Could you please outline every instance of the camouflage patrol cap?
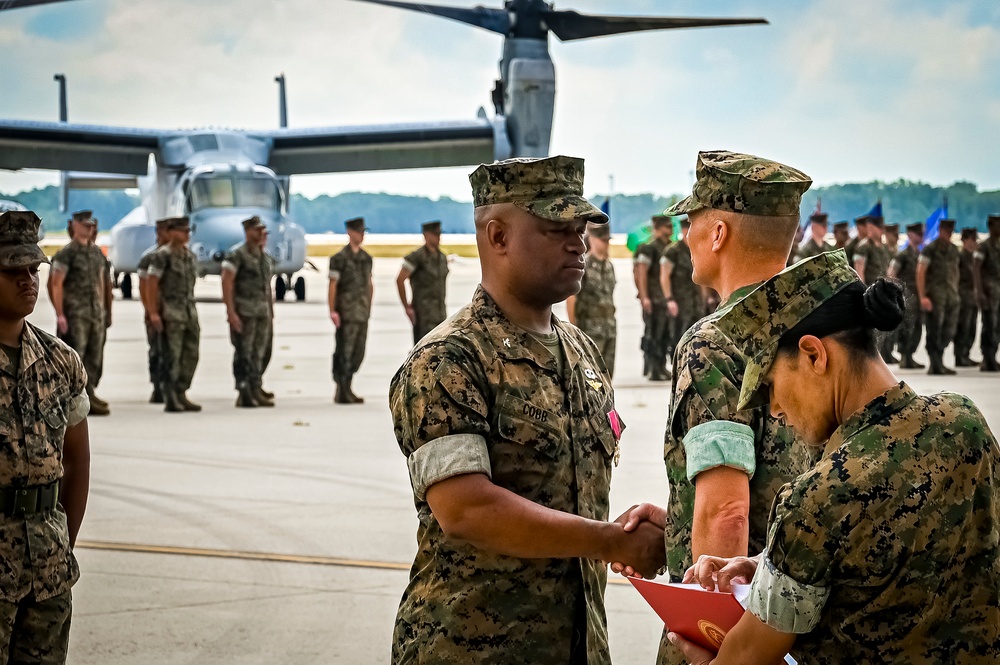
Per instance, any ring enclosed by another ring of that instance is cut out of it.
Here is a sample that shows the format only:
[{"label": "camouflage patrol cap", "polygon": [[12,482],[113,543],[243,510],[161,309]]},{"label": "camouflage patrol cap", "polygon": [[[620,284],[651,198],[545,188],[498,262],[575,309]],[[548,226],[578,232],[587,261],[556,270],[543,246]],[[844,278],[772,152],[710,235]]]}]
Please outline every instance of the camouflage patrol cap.
[{"label": "camouflage patrol cap", "polygon": [[736,304],[719,322],[730,331],[737,344],[743,348],[748,360],[742,384],[738,406],[740,410],[757,406],[761,384],[774,360],[779,340],[821,305],[849,285],[860,280],[848,263],[844,250],[836,250],[803,260],[773,277]]},{"label": "camouflage patrol cap", "polygon": [[38,245],[39,237],[40,218],[33,211],[8,211],[0,215],[0,267],[7,268],[21,268],[36,264],[49,262],[47,258]]},{"label": "camouflage patrol cap", "polygon": [[809,218],[809,222],[812,223],[821,224],[825,226],[828,224],[828,213],[813,213]]},{"label": "camouflage patrol cap", "polygon": [[910,224],[906,226],[906,233],[914,232],[914,233],[918,232],[922,234],[924,233],[924,222],[915,222],[917,223]]},{"label": "camouflage patrol cap", "polygon": [[668,215],[659,214],[657,215],[653,215],[651,219],[652,223],[655,227],[670,225],[672,225],[672,217]]},{"label": "camouflage patrol cap", "polygon": [[363,232],[368,230],[363,217],[357,217],[345,221],[345,228],[348,230]]},{"label": "camouflage patrol cap", "polygon": [[978,230],[974,227],[966,227],[961,230],[961,240],[972,239],[978,239]]},{"label": "camouflage patrol cap", "polygon": [[884,225],[884,229],[887,231],[894,231],[898,232],[900,228],[900,224],[898,223],[890,223]]},{"label": "camouflage patrol cap", "polygon": [[155,226],[157,230],[167,230],[168,223],[171,218],[162,218],[155,221]]},{"label": "camouflage patrol cap", "polygon": [[588,223],[587,230],[587,234],[592,237],[609,240],[611,236],[610,225],[605,223],[601,224]]},{"label": "camouflage patrol cap", "polygon": [[540,159],[512,159],[479,166],[469,177],[472,188],[475,207],[503,203],[510,203],[531,214],[550,221],[565,222],[580,220],[601,224],[609,221],[607,216],[583,197],[584,159],[561,156]]},{"label": "camouflage patrol cap", "polygon": [[833,228],[836,229],[845,229],[849,228],[849,222],[845,220],[843,221],[839,221],[835,223],[834,222]]},{"label": "camouflage patrol cap", "polygon": [[442,229],[442,223],[437,220],[425,222],[421,226],[422,232],[427,232],[440,234]]},{"label": "camouflage patrol cap", "polygon": [[949,227],[953,231],[957,223],[955,219],[943,218],[939,222],[939,228]]},{"label": "camouflage patrol cap", "polygon": [[877,216],[867,216],[867,223],[880,228],[884,228],[884,218]]},{"label": "camouflage patrol cap", "polygon": [[171,217],[161,220],[165,224],[167,231],[172,230],[188,228],[190,227],[190,221],[188,217],[184,216],[180,216],[178,217]]},{"label": "camouflage patrol cap", "polygon": [[260,217],[255,215],[243,220],[242,224],[245,230],[249,230],[262,228],[266,228],[266,224],[262,221]]},{"label": "camouflage patrol cap", "polygon": [[867,225],[873,218],[868,215],[864,215],[854,219],[855,226],[863,225]]},{"label": "camouflage patrol cap", "polygon": [[989,224],[1000,223],[1000,214],[989,214],[987,218],[987,223]]},{"label": "camouflage patrol cap", "polygon": [[696,169],[696,180],[691,195],[664,211],[665,215],[674,216],[707,208],[743,214],[767,216],[798,215],[802,195],[812,184],[811,178],[804,173],[783,164],[751,155],[726,151],[703,151],[698,154]]},{"label": "camouflage patrol cap", "polygon": [[92,224],[96,224],[96,220],[93,220],[93,214],[91,210],[80,210],[72,213],[72,221],[77,222]]}]

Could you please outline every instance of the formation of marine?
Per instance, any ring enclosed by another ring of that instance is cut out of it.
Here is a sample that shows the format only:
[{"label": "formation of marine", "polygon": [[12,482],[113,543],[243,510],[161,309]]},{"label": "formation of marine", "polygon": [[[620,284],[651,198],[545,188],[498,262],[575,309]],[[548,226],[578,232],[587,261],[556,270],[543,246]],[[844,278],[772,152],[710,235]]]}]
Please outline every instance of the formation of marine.
[{"label": "formation of marine", "polygon": [[[448,317],[444,300],[448,268],[438,221],[423,225],[425,244],[405,257],[396,281],[400,302],[413,327],[414,346],[389,385],[389,408],[412,488],[419,548],[395,620],[392,663],[611,663],[604,601],[608,570],[650,578],[667,571],[708,589],[726,591],[734,579],[751,583],[747,611],[713,653],[665,629],[658,663],[778,662],[789,652],[801,663],[913,662],[994,663],[1000,655],[1000,447],[975,403],[953,392],[921,397],[893,374],[891,363],[911,368],[921,325],[926,329],[931,374],[948,374],[943,351],[954,342],[957,364],[967,365],[979,314],[983,371],[996,372],[1000,309],[1000,215],[989,216],[989,239],[964,230],[961,249],[952,242],[953,220],[941,220],[936,240],[924,244],[922,224],[909,224],[903,250],[878,214],[855,220],[859,236],[850,240],[820,212],[810,216],[808,241],[798,211],[812,180],[798,169],[753,155],[712,150],[698,154],[693,193],[653,219],[653,239],[637,249],[632,270],[646,326],[641,349],[650,380],[672,382],[664,449],[666,506],[643,502],[610,522],[610,486],[627,428],[614,400],[615,286],[607,215],[583,197],[584,160],[568,157],[511,160],[480,166],[470,176],[482,279],[470,303]],[[0,481],[4,560],[19,564],[0,576],[1,610],[34,613],[46,629],[30,632],[13,620],[0,623],[8,645],[64,663],[73,585],[79,575],[72,549],[86,502],[89,459],[86,416],[108,414],[96,397],[105,329],[110,323],[110,269],[94,243],[96,220],[85,210],[72,216],[73,241],[53,258],[50,285],[60,339],[25,322],[37,299],[39,265],[47,261],[37,244],[40,219],[31,212],[0,214],[0,431],[10,450]],[[156,245],[140,262],[140,292],[149,342],[150,398],[170,412],[201,411],[187,396],[197,365],[201,330],[193,293],[197,274],[187,217],[158,220]],[[273,407],[275,397],[262,386],[274,338],[273,271],[263,222],[254,216],[243,221],[245,240],[225,255],[222,292],[231,340],[237,407]],[[345,222],[348,244],[330,259],[328,308],[336,332],[332,371],[337,405],[361,403],[351,386],[364,358],[373,298],[372,257],[362,248],[367,224],[360,217]],[[569,323],[553,315],[552,306],[568,300]],[[674,241],[672,218],[682,218]]]}]

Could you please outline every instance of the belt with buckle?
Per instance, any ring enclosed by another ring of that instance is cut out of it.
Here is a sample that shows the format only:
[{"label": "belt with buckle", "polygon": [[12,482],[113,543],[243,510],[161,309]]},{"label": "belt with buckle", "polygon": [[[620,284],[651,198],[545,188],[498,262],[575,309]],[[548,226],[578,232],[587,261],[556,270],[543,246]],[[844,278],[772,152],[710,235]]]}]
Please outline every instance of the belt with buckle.
[{"label": "belt with buckle", "polygon": [[25,487],[12,487],[0,488],[0,513],[9,517],[23,517],[54,509],[58,502],[59,488],[59,480],[48,484]]}]

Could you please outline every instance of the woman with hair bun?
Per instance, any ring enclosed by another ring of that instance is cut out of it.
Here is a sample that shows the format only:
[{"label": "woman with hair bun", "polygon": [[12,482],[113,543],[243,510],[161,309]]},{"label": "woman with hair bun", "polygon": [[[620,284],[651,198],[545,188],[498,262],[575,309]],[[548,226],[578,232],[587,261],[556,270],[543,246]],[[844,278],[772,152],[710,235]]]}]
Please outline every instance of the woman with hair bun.
[{"label": "woman with hair bun", "polygon": [[882,278],[866,289],[849,265],[842,250],[806,260],[770,279],[723,317],[752,358],[741,386],[740,409],[769,397],[771,411],[811,445],[824,448],[819,464],[783,488],[774,503],[766,549],[754,558],[723,559],[703,555],[685,577],[710,589],[728,590],[732,582],[751,582],[748,611],[726,637],[716,656],[671,633],[669,639],[683,649],[692,664],[779,663],[788,651],[802,664],[877,663],[1000,663],[1000,486],[998,445],[979,409],[966,397],[951,393],[921,396],[894,376],[877,351],[875,330],[891,331],[903,320],[904,302],[901,287]]}]

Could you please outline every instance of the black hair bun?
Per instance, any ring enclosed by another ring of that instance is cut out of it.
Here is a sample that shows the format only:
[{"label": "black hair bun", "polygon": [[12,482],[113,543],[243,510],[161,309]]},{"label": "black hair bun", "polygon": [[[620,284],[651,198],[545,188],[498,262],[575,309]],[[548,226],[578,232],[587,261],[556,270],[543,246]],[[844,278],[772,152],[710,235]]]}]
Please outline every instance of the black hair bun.
[{"label": "black hair bun", "polygon": [[903,289],[897,282],[880,277],[876,282],[866,289],[863,297],[866,323],[868,327],[883,331],[891,331],[896,329],[903,321],[905,314],[905,303]]}]

